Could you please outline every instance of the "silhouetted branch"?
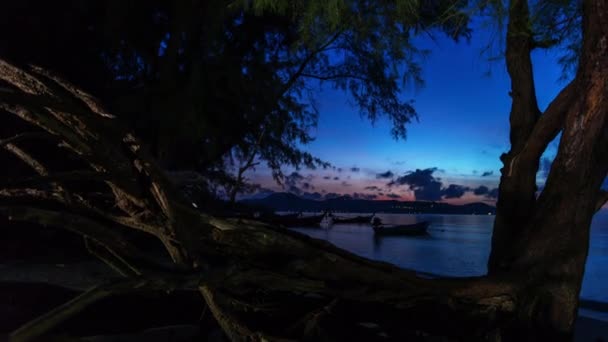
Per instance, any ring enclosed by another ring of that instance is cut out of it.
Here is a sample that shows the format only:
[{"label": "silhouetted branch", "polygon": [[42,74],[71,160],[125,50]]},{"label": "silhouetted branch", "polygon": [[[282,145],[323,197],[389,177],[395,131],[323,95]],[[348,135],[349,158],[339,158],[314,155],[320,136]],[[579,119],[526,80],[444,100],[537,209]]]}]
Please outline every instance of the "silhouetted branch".
[{"label": "silhouetted branch", "polygon": [[142,275],[140,271],[111,249],[96,242],[85,236],[84,239],[86,248],[91,254],[95,256],[106,264],[113,269],[122,276],[125,277],[141,276]]},{"label": "silhouetted branch", "polygon": [[355,79],[366,82],[370,80],[366,78],[359,75],[352,74],[346,73],[337,74],[329,75],[317,75],[305,73],[302,73],[301,77],[304,77],[316,79],[320,80],[325,81],[340,79]]},{"label": "silhouetted branch", "polygon": [[138,248],[131,244],[127,238],[120,232],[108,225],[104,225],[98,221],[82,216],[63,211],[58,211],[41,209],[23,206],[15,206],[7,207],[0,207],[0,212],[2,212],[8,217],[9,221],[19,221],[35,223],[44,226],[48,226],[66,229],[83,236],[89,238],[102,245],[110,248],[132,258],[150,261]]},{"label": "silhouetted branch", "polygon": [[279,93],[277,97],[279,99],[285,95],[291,88],[296,81],[301,77],[309,63],[313,61],[315,57],[326,49],[337,40],[344,31],[343,30],[339,30],[324,43],[319,46],[309,53],[306,57],[300,64],[297,70],[292,74]]},{"label": "silhouetted branch", "polygon": [[171,290],[175,288],[177,283],[173,282],[172,279],[159,279],[139,277],[121,279],[107,284],[94,287],[80,295],[33,320],[21,326],[10,334],[10,342],[25,342],[34,340],[44,335],[63,322],[104,298],[133,291],[140,291],[144,289],[153,290]]},{"label": "silhouetted branch", "polygon": [[91,95],[64,79],[47,70],[36,66],[32,66],[32,71],[52,80],[57,84],[76,98],[83,102],[92,112],[103,117],[108,118],[115,118],[115,116],[107,112],[98,99]]},{"label": "silhouetted branch", "polygon": [[275,341],[276,339],[251,330],[236,317],[222,307],[221,303],[222,295],[207,286],[201,286],[200,291],[208,306],[213,315],[222,329],[231,341]]},{"label": "silhouetted branch", "polygon": [[570,106],[575,98],[575,87],[574,80],[561,90],[561,91],[551,102],[534,127],[528,138],[521,154],[530,160],[537,160],[545,150],[547,146],[557,135],[561,131],[567,113],[571,106]]},{"label": "silhouetted branch", "polygon": [[4,147],[6,145],[19,142],[25,140],[27,140],[37,138],[47,138],[51,136],[48,133],[44,132],[28,132],[24,133],[18,134],[17,135],[4,139],[0,139],[0,147]]},{"label": "silhouetted branch", "polygon": [[50,174],[48,172],[44,167],[31,157],[31,161],[28,160],[27,164],[31,163],[32,168],[36,169],[41,176],[23,178],[12,180],[9,179],[5,184],[9,186],[17,186],[26,184],[30,185],[33,184],[43,184],[52,182],[88,181],[110,181],[114,179],[111,175],[94,171],[90,171],[84,170],[61,172]]}]

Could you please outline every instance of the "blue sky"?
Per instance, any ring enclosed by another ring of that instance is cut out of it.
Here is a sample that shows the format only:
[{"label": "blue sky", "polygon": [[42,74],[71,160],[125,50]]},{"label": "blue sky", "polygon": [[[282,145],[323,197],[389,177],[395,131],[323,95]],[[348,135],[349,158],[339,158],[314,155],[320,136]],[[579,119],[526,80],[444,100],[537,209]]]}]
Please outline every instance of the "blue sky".
[{"label": "blue sky", "polygon": [[[408,127],[407,140],[394,140],[390,134],[390,122],[380,119],[373,125],[365,118],[360,117],[356,108],[349,105],[347,95],[328,86],[322,87],[317,92],[319,119],[317,128],[312,132],[316,140],[304,148],[337,168],[326,170],[297,170],[297,179],[291,183],[305,194],[317,193],[324,197],[329,193],[362,195],[380,199],[394,198],[406,200],[439,198],[420,198],[422,193],[414,191],[412,184],[386,186],[392,179],[376,177],[382,172],[391,171],[394,175],[393,180],[419,170],[436,168],[427,180],[436,180],[441,183],[440,189],[446,189],[451,184],[462,186],[465,193],[460,196],[444,195],[439,200],[457,203],[479,201],[494,202],[495,198],[485,195],[475,195],[473,190],[483,185],[490,190],[497,187],[501,169],[500,154],[509,150],[509,133],[508,118],[510,107],[510,81],[502,58],[490,63],[481,51],[491,41],[492,30],[476,30],[469,44],[465,41],[458,43],[439,35],[432,39],[427,36],[418,38],[416,43],[419,48],[430,50],[430,54],[421,62],[425,85],[418,89],[411,88],[402,94],[404,99],[412,99],[420,118]],[[533,54],[533,60],[539,105],[544,109],[566,83],[559,79],[563,72],[557,61],[558,53],[540,51]],[[267,170],[260,168],[248,175],[250,179],[273,191],[285,190],[273,182]],[[555,155],[557,142],[553,142],[544,155],[550,161]],[[542,183],[542,173],[538,181]]]}]

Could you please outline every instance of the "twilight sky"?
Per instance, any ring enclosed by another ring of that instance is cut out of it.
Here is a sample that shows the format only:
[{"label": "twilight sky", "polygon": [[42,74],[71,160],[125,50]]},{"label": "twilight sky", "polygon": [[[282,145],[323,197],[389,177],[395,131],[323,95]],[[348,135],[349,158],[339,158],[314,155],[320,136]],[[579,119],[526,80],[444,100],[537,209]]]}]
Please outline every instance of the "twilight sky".
[{"label": "twilight sky", "polygon": [[[272,191],[289,191],[311,198],[322,198],[345,194],[363,198],[415,200],[439,200],[457,204],[481,201],[495,203],[495,189],[498,185],[501,163],[498,156],[509,149],[508,134],[508,118],[510,107],[510,83],[503,58],[491,63],[480,53],[491,40],[491,31],[481,29],[475,31],[470,43],[464,42],[456,43],[438,34],[434,40],[427,36],[417,39],[417,47],[430,50],[430,54],[421,62],[425,84],[421,89],[410,89],[402,95],[404,99],[412,99],[420,117],[419,122],[409,125],[407,140],[394,140],[390,134],[390,122],[380,119],[374,126],[365,118],[360,117],[356,108],[349,106],[347,95],[328,86],[320,88],[318,92],[319,123],[313,134],[317,139],[305,149],[336,167],[328,169],[307,170],[285,170],[291,176],[283,186],[277,185],[271,178],[267,169],[259,168],[249,174],[249,179]],[[533,59],[539,106],[544,109],[567,82],[560,80],[561,66],[557,64],[558,53],[539,51],[533,55]],[[538,178],[541,187],[545,172],[556,152],[557,141],[553,141],[545,153]]]}]

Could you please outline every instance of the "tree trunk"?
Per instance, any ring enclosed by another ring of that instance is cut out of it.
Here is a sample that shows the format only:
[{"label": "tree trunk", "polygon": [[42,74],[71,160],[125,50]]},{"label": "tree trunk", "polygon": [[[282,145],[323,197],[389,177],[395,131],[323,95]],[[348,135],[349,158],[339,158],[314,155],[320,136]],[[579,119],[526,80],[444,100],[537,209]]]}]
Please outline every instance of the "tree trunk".
[{"label": "tree trunk", "polygon": [[508,153],[501,156],[504,166],[501,170],[502,174],[499,189],[499,195],[493,235],[491,253],[487,270],[491,274],[502,268],[508,267],[509,261],[504,256],[522,229],[522,223],[528,219],[533,209],[534,193],[536,189],[535,178],[538,167],[538,159],[521,160],[518,156],[522,151],[536,123],[540,113],[537,103],[533,75],[532,63],[530,54],[533,46],[532,35],[529,25],[529,12],[527,0],[514,0],[510,2],[509,21],[507,31],[506,62],[511,81],[511,90],[512,104],[510,116],[510,135],[511,149]]},{"label": "tree trunk", "polygon": [[[511,273],[528,274],[526,289],[522,294],[521,310],[525,324],[539,328],[547,337],[568,339],[577,313],[578,301],[589,243],[589,229],[593,215],[605,200],[600,194],[600,186],[608,171],[608,104],[606,98],[608,94],[608,33],[607,26],[608,6],[606,1],[586,1],[584,5],[584,45],[576,79],[562,91],[540,118],[538,118],[529,62],[532,41],[529,35],[508,38],[507,60],[513,83],[513,105],[511,114],[512,136],[512,149],[503,159],[504,163],[489,268],[489,274]],[[539,159],[546,146],[561,129],[563,133],[558,152],[543,190],[538,199],[533,195],[536,190],[535,179]],[[528,14],[525,1],[513,1],[509,28],[510,34],[520,31],[510,29],[517,24],[527,25]],[[524,24],[516,20],[517,10],[525,20]],[[511,55],[516,48],[523,55],[515,58]],[[521,40],[528,40],[525,48]]]},{"label": "tree trunk", "polygon": [[[457,279],[421,279],[412,272],[359,257],[321,241],[253,221],[223,220],[202,214],[190,207],[158,168],[137,139],[123,129],[92,96],[47,71],[34,67],[24,70],[0,59],[0,108],[5,116],[11,114],[28,123],[30,131],[0,141],[0,147],[18,146],[8,150],[38,173],[0,185],[0,212],[13,221],[26,221],[64,228],[84,236],[91,252],[109,265],[125,280],[99,286],[12,333],[13,341],[27,341],[49,333],[57,325],[102,297],[145,289],[187,289],[199,291],[211,312],[230,340],[404,340],[511,341],[570,340],[588,245],[589,222],[598,205],[600,184],[608,169],[608,46],[608,0],[585,1],[583,56],[575,81],[564,90],[540,118],[535,110],[534,88],[531,82],[531,68],[525,64],[509,66],[513,78],[512,149],[505,158],[490,273],[488,277]],[[550,138],[563,127],[563,137],[545,189],[538,199],[534,199],[529,177],[537,172],[538,160]],[[45,154],[25,153],[27,140],[41,134],[59,141],[60,154],[78,171],[67,172],[55,162],[43,163]],[[522,53],[508,52],[509,58],[529,58],[529,42],[516,40],[510,43]],[[165,257],[144,241],[143,234],[158,239],[166,252]],[[511,15],[527,15],[526,2],[514,0]],[[509,27],[522,25],[520,16]],[[522,197],[526,206],[511,202]]]}]

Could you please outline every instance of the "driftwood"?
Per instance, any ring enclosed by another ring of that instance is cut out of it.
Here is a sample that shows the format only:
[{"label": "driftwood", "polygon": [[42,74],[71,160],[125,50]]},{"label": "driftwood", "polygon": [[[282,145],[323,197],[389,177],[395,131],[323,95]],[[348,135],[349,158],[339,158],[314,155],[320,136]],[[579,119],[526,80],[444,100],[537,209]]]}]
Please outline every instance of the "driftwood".
[{"label": "driftwood", "polygon": [[[13,341],[27,341],[51,331],[53,327],[99,299],[124,291],[149,288],[181,289],[186,288],[197,289],[227,336],[233,340],[340,339],[360,334],[381,340],[433,336],[475,336],[479,326],[493,325],[515,312],[514,284],[496,279],[432,280],[418,278],[414,273],[386,264],[364,259],[317,240],[257,222],[218,219],[201,213],[190,205],[158,167],[133,135],[121,129],[119,123],[90,95],[47,71],[33,67],[24,69],[0,60],[0,76],[6,84],[1,93],[0,109],[28,123],[30,130],[2,140],[2,146],[33,170],[33,174],[11,180],[0,190],[1,212],[11,221],[24,221],[67,229],[83,236],[89,251],[111,267],[124,279],[112,285],[98,287],[12,332]],[[56,142],[54,146],[80,162],[81,168],[67,172],[55,172],[52,168],[53,161],[43,161],[25,151],[21,143],[40,138]],[[159,255],[158,250],[140,246],[133,232],[151,235],[162,243],[167,256]],[[458,321],[437,324],[437,315],[460,317]],[[96,184],[90,190],[81,186],[83,181]],[[470,318],[468,326],[461,324]]]}]

